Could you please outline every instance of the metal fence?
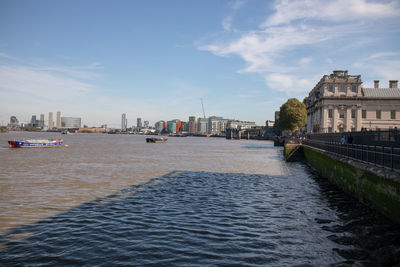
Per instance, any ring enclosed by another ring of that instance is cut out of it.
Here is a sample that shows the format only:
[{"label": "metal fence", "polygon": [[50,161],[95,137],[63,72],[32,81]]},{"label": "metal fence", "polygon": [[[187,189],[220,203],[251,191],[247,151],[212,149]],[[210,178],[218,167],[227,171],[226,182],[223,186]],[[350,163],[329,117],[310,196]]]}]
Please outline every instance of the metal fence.
[{"label": "metal fence", "polygon": [[380,146],[391,147],[400,147],[400,131],[396,129],[392,129],[394,130],[370,131],[351,132],[339,133],[324,133],[312,134],[308,136],[308,139],[315,140],[327,141],[336,142],[340,142],[341,137],[343,136],[346,138],[351,134],[353,138],[353,144]]},{"label": "metal fence", "polygon": [[393,170],[400,171],[400,148],[392,147],[377,146],[373,145],[347,144],[341,144],[338,142],[315,140],[303,140],[303,144],[313,147],[321,149],[331,153],[354,159],[370,164],[387,168]]}]

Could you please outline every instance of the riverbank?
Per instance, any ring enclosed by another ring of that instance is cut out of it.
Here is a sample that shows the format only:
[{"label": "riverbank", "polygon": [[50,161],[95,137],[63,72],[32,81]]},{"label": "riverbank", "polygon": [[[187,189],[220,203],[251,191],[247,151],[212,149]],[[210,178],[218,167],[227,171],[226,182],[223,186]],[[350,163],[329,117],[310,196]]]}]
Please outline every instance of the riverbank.
[{"label": "riverbank", "polygon": [[354,197],[363,203],[379,211],[395,222],[400,224],[400,177],[399,173],[382,167],[378,167],[331,153],[327,151],[306,145],[286,144],[284,150],[284,155],[286,160],[297,160],[302,154],[308,165],[315,169],[324,177],[348,194]]}]

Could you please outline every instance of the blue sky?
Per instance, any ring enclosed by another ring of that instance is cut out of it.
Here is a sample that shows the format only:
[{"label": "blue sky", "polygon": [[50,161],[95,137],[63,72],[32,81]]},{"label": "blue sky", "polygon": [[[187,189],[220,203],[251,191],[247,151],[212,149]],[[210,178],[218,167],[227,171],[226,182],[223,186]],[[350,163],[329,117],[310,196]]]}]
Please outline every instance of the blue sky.
[{"label": "blue sky", "polygon": [[135,124],[137,116],[150,121],[178,119],[186,120],[191,115],[202,115],[200,98],[203,98],[206,114],[253,121],[260,125],[273,118],[275,112],[288,98],[295,97],[302,100],[323,75],[338,69],[344,69],[355,75],[361,74],[365,87],[372,86],[374,79],[381,80],[381,87],[387,87],[388,80],[400,78],[400,1],[337,0],[327,1],[307,0],[285,1],[214,1],[150,1],[4,1],[0,1],[0,123],[6,124],[12,114],[24,123],[34,114],[62,111],[62,116],[78,116],[89,126],[107,125],[119,128],[122,113],[127,113],[129,126]]}]

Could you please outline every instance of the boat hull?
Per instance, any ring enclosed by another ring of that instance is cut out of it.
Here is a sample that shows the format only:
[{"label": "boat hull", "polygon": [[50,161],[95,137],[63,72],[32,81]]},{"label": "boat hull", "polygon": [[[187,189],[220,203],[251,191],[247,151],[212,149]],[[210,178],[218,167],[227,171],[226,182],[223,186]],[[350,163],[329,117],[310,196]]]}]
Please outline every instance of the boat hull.
[{"label": "boat hull", "polygon": [[165,143],[169,140],[167,138],[161,137],[155,137],[151,138],[146,138],[146,142],[149,143]]},{"label": "boat hull", "polygon": [[8,141],[10,147],[15,148],[44,148],[59,147],[61,146],[63,141],[61,140],[54,140],[56,141],[46,142],[37,142],[19,141]]}]

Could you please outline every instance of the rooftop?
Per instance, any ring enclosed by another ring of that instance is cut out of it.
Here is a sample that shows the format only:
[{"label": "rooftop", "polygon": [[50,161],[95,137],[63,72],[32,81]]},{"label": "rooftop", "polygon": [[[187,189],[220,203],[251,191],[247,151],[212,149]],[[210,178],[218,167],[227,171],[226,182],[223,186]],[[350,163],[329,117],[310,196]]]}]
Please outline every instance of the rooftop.
[{"label": "rooftop", "polygon": [[398,88],[362,88],[363,96],[368,97],[383,97],[390,98],[394,97],[396,98],[400,98],[400,89]]}]

